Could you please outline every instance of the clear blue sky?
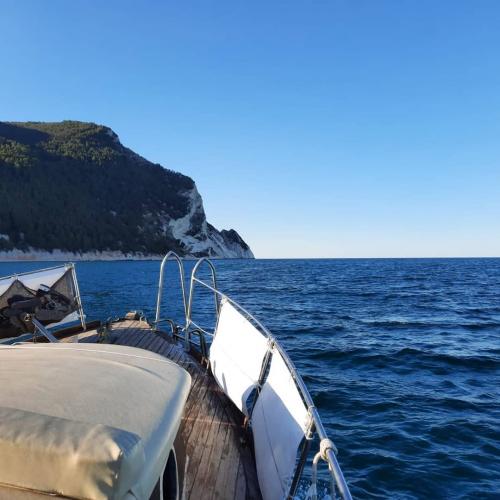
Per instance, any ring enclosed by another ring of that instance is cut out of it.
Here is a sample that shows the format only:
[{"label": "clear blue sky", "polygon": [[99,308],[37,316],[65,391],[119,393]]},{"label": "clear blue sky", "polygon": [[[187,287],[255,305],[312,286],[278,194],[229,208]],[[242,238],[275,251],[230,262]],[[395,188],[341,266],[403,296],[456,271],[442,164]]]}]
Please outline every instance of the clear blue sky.
[{"label": "clear blue sky", "polygon": [[118,133],[123,143],[151,160],[194,177],[203,196],[208,219],[219,228],[236,228],[260,257],[455,256],[500,256],[500,1],[383,1],[277,2],[43,1],[0,0],[0,120],[88,120],[108,125]]}]

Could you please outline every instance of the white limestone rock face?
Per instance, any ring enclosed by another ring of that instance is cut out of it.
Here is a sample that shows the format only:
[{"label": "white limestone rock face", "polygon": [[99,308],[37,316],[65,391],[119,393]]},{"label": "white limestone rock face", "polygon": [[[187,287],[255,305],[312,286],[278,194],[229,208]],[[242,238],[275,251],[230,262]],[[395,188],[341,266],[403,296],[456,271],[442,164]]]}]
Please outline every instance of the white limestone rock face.
[{"label": "white limestone rock face", "polygon": [[[153,232],[159,237],[164,238],[173,244],[171,248],[185,258],[198,258],[202,257],[221,258],[236,258],[253,259],[254,255],[250,248],[237,232],[233,229],[220,231],[207,222],[202,200],[194,182],[193,188],[180,193],[186,198],[188,210],[186,214],[179,218],[173,218],[165,211],[160,211],[156,213],[146,212],[143,217],[143,223],[137,230]],[[71,252],[59,249],[45,250],[30,247],[22,250],[14,249],[0,252],[0,261],[17,261],[21,260],[36,261],[61,261],[65,260],[78,261],[113,260],[160,260],[164,255],[145,252],[133,252],[109,250],[101,251]],[[0,238],[8,239],[7,235],[0,234]]]},{"label": "white limestone rock face", "polygon": [[178,241],[185,251],[187,256],[196,257],[206,256],[220,258],[254,258],[253,252],[234,229],[219,231],[207,222],[202,200],[195,184],[192,189],[183,193],[188,201],[188,212],[183,217],[176,219],[170,218],[164,226],[165,233]]}]

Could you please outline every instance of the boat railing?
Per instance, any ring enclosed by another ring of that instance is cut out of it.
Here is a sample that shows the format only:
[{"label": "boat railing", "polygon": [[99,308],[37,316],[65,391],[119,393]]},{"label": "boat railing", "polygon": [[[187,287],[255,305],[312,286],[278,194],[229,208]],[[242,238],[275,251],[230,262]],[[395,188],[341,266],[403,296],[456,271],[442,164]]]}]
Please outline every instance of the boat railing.
[{"label": "boat railing", "polygon": [[87,330],[86,329],[86,322],[85,315],[83,309],[83,305],[80,292],[76,271],[74,263],[65,264],[69,270],[70,268],[75,291],[75,300],[77,301],[78,309],[78,313],[83,331]]},{"label": "boat railing", "polygon": [[173,251],[169,251],[164,257],[161,263],[157,297],[156,310],[154,325],[155,330],[158,329],[158,325],[163,322],[168,322],[174,330],[175,326],[171,319],[161,319],[161,307],[164,284],[164,277],[166,265],[169,260],[173,260],[177,262],[178,266],[181,285],[181,291],[185,318],[188,318],[187,302],[185,288],[185,279],[184,270],[181,258]]},{"label": "boat railing", "polygon": [[[316,498],[316,489],[317,467],[320,459],[327,463],[330,474],[333,498],[337,489],[343,499],[350,500],[351,496],[346,482],[336,457],[337,450],[333,442],[329,439],[320,417],[318,411],[306,386],[295,366],[283,347],[264,325],[243,307],[218,289],[215,265],[207,258],[201,258],[196,264],[191,273],[189,297],[186,312],[185,342],[187,347],[191,344],[190,335],[195,330],[200,336],[200,341],[205,345],[203,335],[206,334],[213,338],[217,335],[217,328],[221,313],[221,301],[228,301],[248,321],[262,334],[268,339],[268,350],[263,362],[257,389],[257,395],[254,399],[250,415],[252,413],[259,395],[259,389],[263,384],[271,362],[271,352],[273,348],[277,350],[281,356],[309,413],[310,422],[302,444],[289,491],[288,498],[293,498],[295,493],[307,459],[309,455],[310,446],[315,433],[319,440],[319,448],[313,459],[312,468],[312,482],[310,495],[313,500]],[[213,292],[215,300],[216,323],[213,333],[197,324],[192,318],[194,294],[196,285],[200,285]],[[197,277],[197,272],[203,264],[207,265],[211,272],[211,284]]]},{"label": "boat railing", "polygon": [[200,342],[202,349],[202,354],[205,358],[207,354],[205,349],[206,343],[204,337],[205,334],[212,338],[215,333],[208,330],[195,322],[192,318],[192,312],[194,293],[194,289],[196,282],[207,284],[199,280],[196,276],[197,271],[204,263],[209,267],[212,285],[207,287],[214,292],[214,302],[216,315],[217,319],[220,312],[219,291],[218,293],[216,270],[212,262],[206,258],[201,258],[196,263],[192,271],[191,275],[186,316],[185,339],[186,348],[189,348],[191,334],[198,333],[200,337]]}]

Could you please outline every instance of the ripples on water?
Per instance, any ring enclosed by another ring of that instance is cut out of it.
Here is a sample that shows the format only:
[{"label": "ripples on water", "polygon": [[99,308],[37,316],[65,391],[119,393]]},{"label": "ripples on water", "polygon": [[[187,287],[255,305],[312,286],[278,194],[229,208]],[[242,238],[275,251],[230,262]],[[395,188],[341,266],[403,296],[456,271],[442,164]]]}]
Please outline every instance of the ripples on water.
[{"label": "ripples on water", "polygon": [[[339,460],[355,498],[500,498],[500,259],[386,259],[380,260],[313,260],[221,261],[216,263],[220,287],[262,320],[283,343],[302,374],[319,409],[326,427],[339,449]],[[115,262],[111,263],[78,263],[77,268],[85,308],[89,316],[103,318],[139,308],[153,317],[159,262]],[[165,307],[180,319],[182,314],[177,295],[171,291],[165,295]],[[0,264],[0,275],[41,266],[34,263]],[[196,304],[208,307],[210,297],[199,290]],[[204,324],[211,323],[209,315],[195,315],[195,320]]]}]

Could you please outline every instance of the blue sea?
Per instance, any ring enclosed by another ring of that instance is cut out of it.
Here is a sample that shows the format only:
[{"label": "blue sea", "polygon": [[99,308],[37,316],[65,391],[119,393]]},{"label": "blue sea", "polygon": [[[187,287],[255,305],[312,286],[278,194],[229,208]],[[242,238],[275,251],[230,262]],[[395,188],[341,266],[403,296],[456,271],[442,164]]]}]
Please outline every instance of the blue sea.
[{"label": "blue sea", "polygon": [[[308,386],[329,433],[339,449],[338,458],[355,498],[385,498],[402,499],[425,498],[500,498],[500,259],[341,259],[337,260],[294,260],[216,261],[220,288],[257,316],[285,346]],[[159,262],[99,262],[76,264],[85,309],[89,318],[105,318],[122,315],[128,310],[141,309],[153,320],[159,267]],[[182,311],[175,267],[169,265],[163,315],[182,321]],[[194,320],[206,326],[211,324],[212,297],[197,287],[194,304]],[[41,267],[40,263],[0,263],[0,276]],[[187,261],[188,273],[194,263]]]}]

